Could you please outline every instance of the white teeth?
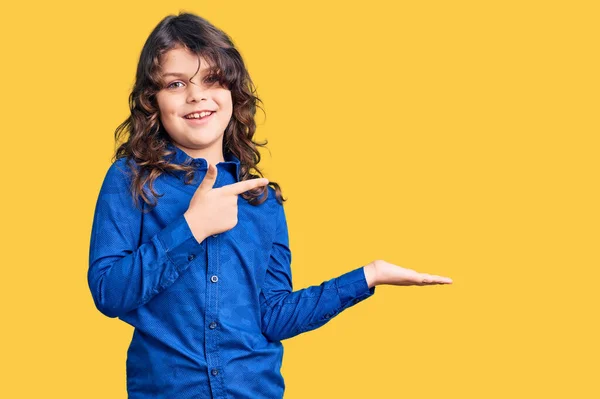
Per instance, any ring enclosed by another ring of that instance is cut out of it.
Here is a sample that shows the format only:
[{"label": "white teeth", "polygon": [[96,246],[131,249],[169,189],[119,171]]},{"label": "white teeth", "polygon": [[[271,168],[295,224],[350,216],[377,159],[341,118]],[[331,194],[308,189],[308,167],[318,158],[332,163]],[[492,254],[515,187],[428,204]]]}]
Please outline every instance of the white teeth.
[{"label": "white teeth", "polygon": [[187,119],[200,119],[213,113],[210,111],[205,111],[207,112],[195,113],[184,117]]}]

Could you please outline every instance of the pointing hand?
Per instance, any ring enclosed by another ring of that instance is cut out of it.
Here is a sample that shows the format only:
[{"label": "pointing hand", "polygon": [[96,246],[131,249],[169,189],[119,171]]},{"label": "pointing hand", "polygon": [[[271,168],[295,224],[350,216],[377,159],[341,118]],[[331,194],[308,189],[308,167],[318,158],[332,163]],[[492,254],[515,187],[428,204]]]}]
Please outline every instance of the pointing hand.
[{"label": "pointing hand", "polygon": [[270,182],[265,178],[260,178],[247,180],[217,188],[213,188],[217,175],[217,170],[216,166],[208,163],[208,169],[204,178],[191,199],[190,204],[184,216],[194,236],[198,242],[201,242],[210,235],[217,234],[232,229],[238,223],[237,214],[238,210],[237,207],[238,195],[255,188],[267,185]]}]

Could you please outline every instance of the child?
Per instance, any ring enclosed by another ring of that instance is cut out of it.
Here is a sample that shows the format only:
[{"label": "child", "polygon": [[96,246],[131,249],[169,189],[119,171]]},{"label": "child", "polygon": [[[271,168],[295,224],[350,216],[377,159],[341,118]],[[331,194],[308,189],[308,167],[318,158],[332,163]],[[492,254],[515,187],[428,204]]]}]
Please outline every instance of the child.
[{"label": "child", "polygon": [[131,116],[116,129],[115,140],[126,130],[129,138],[119,146],[101,187],[94,215],[91,237],[88,282],[96,307],[108,317],[117,317],[135,327],[126,360],[128,398],[283,398],[285,385],[280,371],[283,353],[282,340],[318,328],[344,310],[373,295],[377,284],[404,285],[448,284],[451,279],[425,274],[377,260],[318,285],[292,292],[291,259],[283,200],[279,184],[267,181],[257,167],[261,157],[256,147],[267,144],[254,142],[255,124],[254,117],[259,99],[241,57],[228,36],[202,18],[186,12],[164,18],[151,33],[142,50],[130,102]]}]

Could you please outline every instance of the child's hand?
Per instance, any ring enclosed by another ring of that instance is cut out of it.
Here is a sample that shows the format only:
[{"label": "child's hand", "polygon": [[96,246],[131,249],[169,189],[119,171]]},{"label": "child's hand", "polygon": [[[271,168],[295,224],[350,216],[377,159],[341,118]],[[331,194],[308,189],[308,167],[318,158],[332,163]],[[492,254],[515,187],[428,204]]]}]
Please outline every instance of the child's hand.
[{"label": "child's hand", "polygon": [[382,284],[407,286],[414,285],[420,285],[449,284],[453,283],[451,278],[417,272],[411,269],[404,268],[387,262],[383,260],[377,260],[365,267],[373,268],[372,278],[374,285]]},{"label": "child's hand", "polygon": [[197,189],[184,216],[194,236],[198,242],[201,242],[210,235],[217,234],[231,229],[238,223],[237,214],[237,207],[238,195],[255,188],[266,185],[270,182],[265,178],[260,178],[242,181],[229,185],[217,188],[213,188],[217,175],[217,167],[208,162],[208,170],[203,180]]}]

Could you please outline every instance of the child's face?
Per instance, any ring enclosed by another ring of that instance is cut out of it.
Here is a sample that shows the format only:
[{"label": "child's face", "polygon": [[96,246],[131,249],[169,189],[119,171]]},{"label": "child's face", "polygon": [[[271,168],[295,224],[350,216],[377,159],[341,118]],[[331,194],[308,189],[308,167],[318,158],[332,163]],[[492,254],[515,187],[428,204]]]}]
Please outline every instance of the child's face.
[{"label": "child's face", "polygon": [[[183,48],[174,48],[163,55],[162,61],[162,75],[165,84],[156,95],[159,111],[159,116],[162,123],[175,145],[183,149],[192,157],[205,157],[209,154],[222,156],[222,146],[224,132],[231,118],[233,110],[231,92],[227,89],[219,85],[218,80],[210,78],[208,64],[202,57],[200,70],[198,70],[199,59],[197,55]],[[186,119],[186,115],[204,110],[213,111],[212,115],[199,119]],[[182,75],[168,75],[175,72]]]}]

